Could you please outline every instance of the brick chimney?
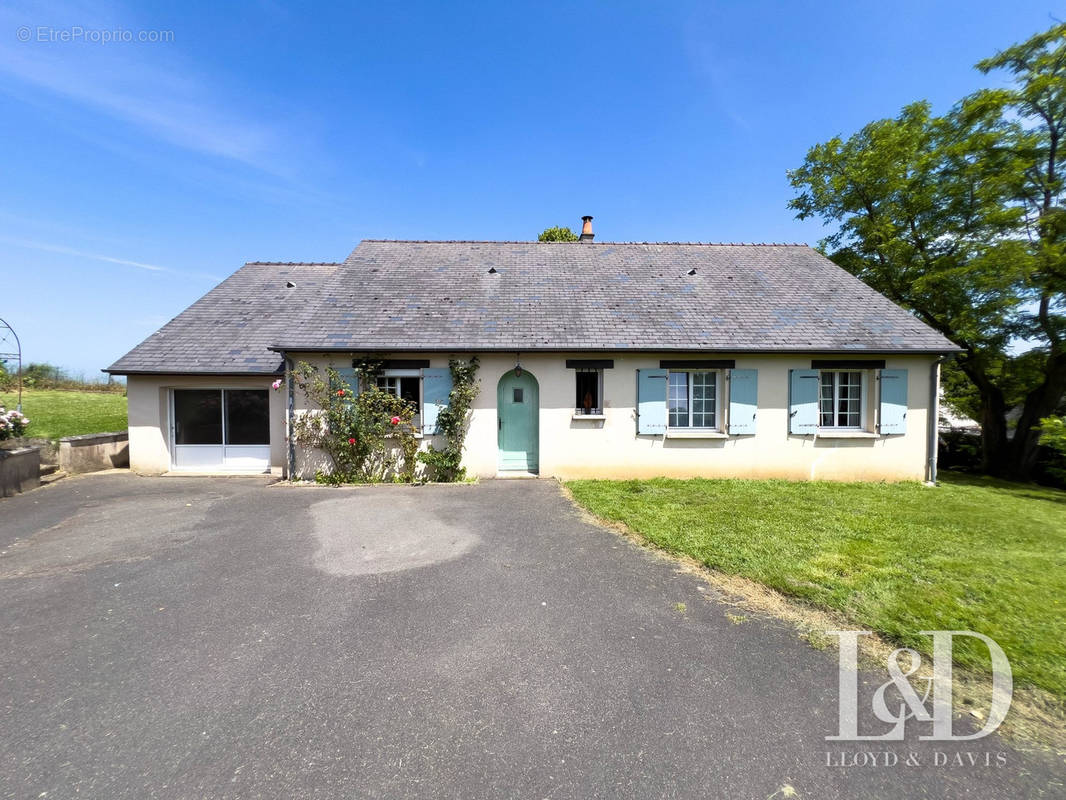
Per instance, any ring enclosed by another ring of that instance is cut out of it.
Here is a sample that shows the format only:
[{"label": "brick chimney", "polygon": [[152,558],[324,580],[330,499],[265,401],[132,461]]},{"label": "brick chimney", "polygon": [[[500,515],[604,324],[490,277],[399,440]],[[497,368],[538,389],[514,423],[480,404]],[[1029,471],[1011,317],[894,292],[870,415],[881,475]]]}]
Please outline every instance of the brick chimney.
[{"label": "brick chimney", "polygon": [[592,221],[593,217],[589,215],[582,216],[583,225],[579,239],[580,242],[584,243],[593,242],[594,236],[592,229]]}]

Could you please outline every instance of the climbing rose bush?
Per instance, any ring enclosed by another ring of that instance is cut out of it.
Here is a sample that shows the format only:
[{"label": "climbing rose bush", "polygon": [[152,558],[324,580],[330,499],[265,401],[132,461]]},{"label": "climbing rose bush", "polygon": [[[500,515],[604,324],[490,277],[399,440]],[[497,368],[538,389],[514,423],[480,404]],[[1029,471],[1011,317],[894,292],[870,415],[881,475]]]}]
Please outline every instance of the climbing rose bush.
[{"label": "climbing rose bush", "polygon": [[17,410],[6,411],[4,407],[0,406],[0,440],[12,439],[22,436],[30,422],[30,420]]},{"label": "climbing rose bush", "polygon": [[414,421],[417,409],[414,405],[376,386],[373,371],[360,369],[361,391],[355,394],[332,366],[322,372],[314,366],[301,361],[292,372],[296,386],[309,400],[313,411],[296,416],[292,424],[292,436],[297,443],[319,449],[328,455],[332,463],[332,471],[316,473],[316,480],[323,483],[378,482],[389,479],[413,483],[417,464],[416,453],[418,448],[417,431]]}]

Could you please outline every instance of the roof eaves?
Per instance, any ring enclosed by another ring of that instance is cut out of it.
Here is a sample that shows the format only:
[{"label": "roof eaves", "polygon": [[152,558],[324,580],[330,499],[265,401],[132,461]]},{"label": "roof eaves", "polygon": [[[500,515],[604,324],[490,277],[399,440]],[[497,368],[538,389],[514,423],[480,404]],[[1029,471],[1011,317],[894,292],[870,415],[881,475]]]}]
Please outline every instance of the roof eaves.
[{"label": "roof eaves", "polygon": [[170,368],[157,370],[133,369],[117,369],[111,367],[100,370],[105,374],[118,375],[155,375],[208,376],[212,377],[225,376],[231,377],[246,376],[268,376],[282,374],[284,370],[279,368],[271,370],[219,371],[181,370]]},{"label": "roof eaves", "polygon": [[614,347],[592,346],[552,346],[490,345],[447,347],[433,347],[402,345],[391,347],[375,344],[366,346],[274,345],[268,346],[267,350],[282,353],[389,352],[523,352],[527,353],[584,352],[645,353],[668,352],[694,353],[811,354],[844,355],[848,354],[889,355],[945,355],[964,351],[961,347],[921,348],[824,348],[807,346],[803,347],[686,347],[666,346]]},{"label": "roof eaves", "polygon": [[807,248],[811,246],[807,243],[747,242],[713,242],[691,241],[608,241],[576,242],[525,240],[421,240],[399,239],[382,239],[366,238],[360,242],[399,244],[496,244],[551,245],[613,246],[628,245],[728,247],[796,247]]}]

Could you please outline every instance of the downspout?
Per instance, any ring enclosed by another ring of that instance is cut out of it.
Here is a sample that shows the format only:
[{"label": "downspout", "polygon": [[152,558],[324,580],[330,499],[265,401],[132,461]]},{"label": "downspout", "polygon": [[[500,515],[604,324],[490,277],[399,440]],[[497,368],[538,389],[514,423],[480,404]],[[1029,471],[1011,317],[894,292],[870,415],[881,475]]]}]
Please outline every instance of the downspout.
[{"label": "downspout", "polygon": [[292,433],[294,414],[294,390],[293,367],[291,359],[285,357],[287,396],[287,416],[286,431],[287,453],[287,478],[290,482],[294,480],[295,456],[295,444]]},{"label": "downspout", "polygon": [[938,436],[939,396],[940,366],[945,357],[940,356],[931,363],[930,374],[930,389],[929,408],[927,424],[927,483],[935,486],[937,478]]}]

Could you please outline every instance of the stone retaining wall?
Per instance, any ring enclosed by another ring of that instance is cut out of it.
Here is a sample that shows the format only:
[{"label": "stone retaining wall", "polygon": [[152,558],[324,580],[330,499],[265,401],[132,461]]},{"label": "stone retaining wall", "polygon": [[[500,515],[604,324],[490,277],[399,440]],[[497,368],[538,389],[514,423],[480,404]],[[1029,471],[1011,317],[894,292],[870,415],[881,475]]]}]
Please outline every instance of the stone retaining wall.
[{"label": "stone retaining wall", "polygon": [[23,448],[14,450],[0,450],[0,496],[7,497],[37,487],[40,482],[40,452],[38,448]]},{"label": "stone retaining wall", "polygon": [[128,433],[124,431],[65,437],[59,441],[59,463],[60,469],[69,473],[83,473],[129,466],[129,456]]}]

